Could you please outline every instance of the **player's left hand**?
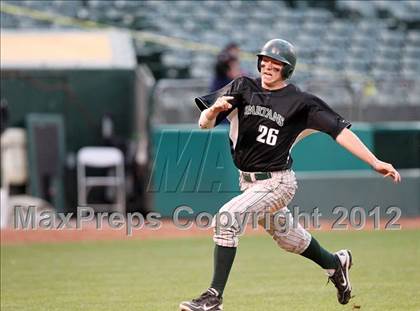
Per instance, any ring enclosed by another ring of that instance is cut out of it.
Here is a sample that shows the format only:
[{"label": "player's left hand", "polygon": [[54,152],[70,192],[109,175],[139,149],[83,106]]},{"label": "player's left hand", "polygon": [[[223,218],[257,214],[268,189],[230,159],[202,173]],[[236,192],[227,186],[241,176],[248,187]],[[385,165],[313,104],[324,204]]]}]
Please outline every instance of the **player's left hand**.
[{"label": "player's left hand", "polygon": [[397,170],[390,164],[379,160],[376,160],[372,166],[373,169],[384,176],[384,178],[388,177],[392,178],[395,183],[397,183],[401,181],[401,177]]}]

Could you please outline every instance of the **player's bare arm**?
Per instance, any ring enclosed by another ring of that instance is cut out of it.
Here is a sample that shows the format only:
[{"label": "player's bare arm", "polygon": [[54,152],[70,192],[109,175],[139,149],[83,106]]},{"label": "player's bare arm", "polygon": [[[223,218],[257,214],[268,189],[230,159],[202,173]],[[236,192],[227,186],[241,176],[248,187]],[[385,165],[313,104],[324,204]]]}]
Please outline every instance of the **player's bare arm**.
[{"label": "player's bare arm", "polygon": [[341,133],[337,136],[336,140],[339,144],[368,164],[377,172],[381,174],[385,177],[389,177],[393,179],[395,183],[401,182],[401,177],[397,170],[390,164],[379,160],[375,156],[351,130],[346,128],[341,131]]},{"label": "player's bare arm", "polygon": [[220,112],[225,111],[226,111],[232,108],[232,106],[229,102],[229,100],[231,100],[235,97],[231,96],[222,96],[218,98],[213,106],[207,109],[203,110],[200,116],[199,123],[199,127],[203,129],[211,128],[214,127],[216,117],[217,117]]}]

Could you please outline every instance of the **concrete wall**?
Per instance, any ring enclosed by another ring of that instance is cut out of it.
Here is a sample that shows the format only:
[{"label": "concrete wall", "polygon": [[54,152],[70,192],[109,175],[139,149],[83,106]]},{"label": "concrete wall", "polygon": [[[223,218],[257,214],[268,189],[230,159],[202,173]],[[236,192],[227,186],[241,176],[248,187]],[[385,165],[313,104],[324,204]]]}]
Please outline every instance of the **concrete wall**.
[{"label": "concrete wall", "polygon": [[402,217],[420,216],[420,169],[414,169],[410,170],[401,170],[402,180],[401,184],[395,184],[389,179],[385,180],[380,176],[374,172],[366,171],[341,171],[316,173],[312,172],[297,172],[299,189],[289,207],[298,206],[300,211],[311,212],[314,208],[318,207],[324,218],[338,218],[333,213],[334,208],[338,206],[342,206],[349,210],[354,207],[358,206],[364,209],[366,213],[376,206],[380,206],[381,213],[384,217],[387,209],[392,206],[400,207],[402,213]]}]

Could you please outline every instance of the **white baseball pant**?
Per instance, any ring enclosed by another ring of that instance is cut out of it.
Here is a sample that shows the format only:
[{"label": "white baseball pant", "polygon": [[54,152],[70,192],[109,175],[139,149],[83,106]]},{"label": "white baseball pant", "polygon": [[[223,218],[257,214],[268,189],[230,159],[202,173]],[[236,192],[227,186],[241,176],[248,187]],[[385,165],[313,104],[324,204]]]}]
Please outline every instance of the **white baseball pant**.
[{"label": "white baseball pant", "polygon": [[237,247],[239,241],[238,237],[241,232],[241,225],[247,212],[250,220],[255,219],[254,216],[258,220],[258,224],[264,227],[267,233],[269,233],[280,247],[289,252],[300,254],[307,248],[311,240],[311,236],[298,222],[294,224],[294,220],[287,206],[292,199],[297,188],[297,184],[294,172],[291,170],[283,170],[285,171],[271,172],[272,177],[264,180],[256,180],[252,182],[245,181],[241,171],[239,176],[240,187],[243,193],[226,203],[219,211],[213,220],[214,234],[213,239],[217,245],[228,247]]}]

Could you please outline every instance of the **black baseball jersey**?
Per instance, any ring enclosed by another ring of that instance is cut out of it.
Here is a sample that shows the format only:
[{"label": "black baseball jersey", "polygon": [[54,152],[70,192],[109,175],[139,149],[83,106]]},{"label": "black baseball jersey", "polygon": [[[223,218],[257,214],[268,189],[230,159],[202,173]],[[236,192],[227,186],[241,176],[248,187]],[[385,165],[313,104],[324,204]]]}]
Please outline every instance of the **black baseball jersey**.
[{"label": "black baseball jersey", "polygon": [[293,84],[289,84],[285,87],[277,90],[268,90],[261,87],[261,78],[255,79],[244,77],[239,77],[223,88],[213,93],[195,99],[197,106],[203,110],[213,105],[217,98],[224,95],[235,97],[230,102],[233,107],[228,111],[220,113],[216,120],[216,125],[227,117],[231,120],[230,138],[234,163],[240,170],[248,172],[264,172],[284,170],[291,168],[293,160],[290,155],[290,150],[298,135],[305,129],[313,129],[326,133],[335,139],[344,128],[349,128],[351,124],[330,108],[326,103],[316,96],[302,91]]}]

